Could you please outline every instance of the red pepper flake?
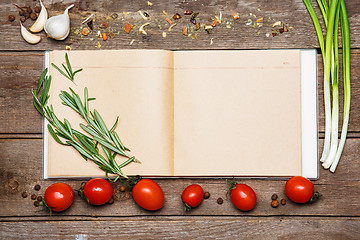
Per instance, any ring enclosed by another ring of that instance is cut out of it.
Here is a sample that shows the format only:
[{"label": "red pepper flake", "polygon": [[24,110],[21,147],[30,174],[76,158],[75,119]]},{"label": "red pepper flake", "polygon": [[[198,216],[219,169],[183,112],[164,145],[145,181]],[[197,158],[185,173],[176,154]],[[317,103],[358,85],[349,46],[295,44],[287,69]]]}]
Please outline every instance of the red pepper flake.
[{"label": "red pepper flake", "polygon": [[102,34],[103,41],[106,41],[108,38],[105,32],[103,33]]},{"label": "red pepper flake", "polygon": [[195,31],[199,30],[201,26],[200,23],[197,23],[196,26]]},{"label": "red pepper flake", "polygon": [[127,22],[124,28],[125,31],[128,35],[133,27],[133,25],[132,25],[128,22]]},{"label": "red pepper flake", "polygon": [[187,27],[183,27],[182,35],[183,33],[183,35],[187,35]]},{"label": "red pepper flake", "polygon": [[87,28],[83,28],[82,33],[85,37],[86,36],[89,34],[89,29]]},{"label": "red pepper flake", "polygon": [[108,27],[108,23],[106,22],[102,22],[101,26],[100,27],[100,28],[104,28],[104,29]]},{"label": "red pepper flake", "polygon": [[182,18],[180,14],[178,13],[176,13],[173,17],[174,20],[181,19]]},{"label": "red pepper flake", "polygon": [[218,21],[215,20],[212,24],[213,27],[215,27],[218,22]]},{"label": "red pepper flake", "polygon": [[235,13],[233,16],[233,19],[236,20],[240,18],[240,14],[239,13]]},{"label": "red pepper flake", "polygon": [[258,19],[257,18],[256,22],[259,23],[263,21],[263,18],[262,17]]},{"label": "red pepper flake", "polygon": [[191,15],[193,12],[190,10],[186,10],[188,11],[184,11],[184,15]]},{"label": "red pepper flake", "polygon": [[172,22],[169,18],[166,18],[166,20],[171,26]]}]

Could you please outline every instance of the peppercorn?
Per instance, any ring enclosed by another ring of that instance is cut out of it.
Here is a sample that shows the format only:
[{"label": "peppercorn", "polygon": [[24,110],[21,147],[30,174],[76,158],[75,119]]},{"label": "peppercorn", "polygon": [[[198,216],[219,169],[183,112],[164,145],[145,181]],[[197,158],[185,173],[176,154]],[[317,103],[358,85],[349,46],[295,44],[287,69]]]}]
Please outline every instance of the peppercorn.
[{"label": "peppercorn", "polygon": [[125,192],[126,189],[125,186],[121,186],[119,190],[121,191],[119,192]]},{"label": "peppercorn", "polygon": [[42,187],[38,184],[37,183],[34,187],[34,190],[39,191],[41,188]]},{"label": "peppercorn", "polygon": [[39,201],[34,201],[34,206],[37,207],[41,204],[40,203]]},{"label": "peppercorn", "polygon": [[13,22],[15,20],[15,16],[13,15],[9,15],[8,18],[10,22]]},{"label": "peppercorn", "polygon": [[26,18],[24,17],[20,17],[20,21],[23,22],[25,22]]},{"label": "peppercorn", "polygon": [[278,195],[277,194],[273,194],[271,198],[271,200],[277,200],[278,199]]},{"label": "peppercorn", "polygon": [[274,200],[271,202],[271,206],[274,208],[277,208],[279,205],[279,201],[278,200]]},{"label": "peppercorn", "polygon": [[40,6],[36,6],[34,9],[35,12],[38,13],[41,11],[41,7]]},{"label": "peppercorn", "polygon": [[31,15],[27,12],[26,13],[25,11],[24,16],[27,20],[30,16]]},{"label": "peppercorn", "polygon": [[32,12],[32,8],[31,10],[30,5],[26,10],[27,13],[31,14]]},{"label": "peppercorn", "polygon": [[31,199],[34,200],[36,200],[37,197],[34,193],[32,196],[31,194]]},{"label": "peppercorn", "polygon": [[113,204],[114,202],[114,198],[111,198],[108,202],[108,204]]},{"label": "peppercorn", "polygon": [[204,199],[208,199],[210,197],[210,193],[209,192],[205,192],[204,195]]},{"label": "peppercorn", "polygon": [[218,198],[217,201],[217,202],[220,206],[223,202],[223,199],[222,198]]},{"label": "peppercorn", "polygon": [[42,197],[40,196],[38,196],[37,199],[38,201],[42,201]]},{"label": "peppercorn", "polygon": [[284,205],[286,204],[286,200],[285,199],[281,199],[281,204]]},{"label": "peppercorn", "polygon": [[24,191],[22,194],[23,199],[24,198],[27,198],[28,194]]},{"label": "peppercorn", "polygon": [[30,17],[32,20],[36,20],[37,18],[37,17],[36,13],[32,13],[31,12]]},{"label": "peppercorn", "polygon": [[19,14],[20,16],[24,16],[25,12],[26,11],[20,10],[19,9]]}]

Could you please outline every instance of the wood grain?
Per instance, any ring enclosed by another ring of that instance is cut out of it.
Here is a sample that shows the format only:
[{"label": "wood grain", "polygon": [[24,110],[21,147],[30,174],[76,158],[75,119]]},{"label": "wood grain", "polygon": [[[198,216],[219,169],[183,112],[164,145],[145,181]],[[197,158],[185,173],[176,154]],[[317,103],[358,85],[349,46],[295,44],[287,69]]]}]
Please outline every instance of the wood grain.
[{"label": "wood grain", "polygon": [[358,218],[313,218],[309,219],[297,218],[280,218],[270,217],[266,218],[262,217],[255,218],[245,217],[177,217],[163,218],[154,217],[152,218],[129,218],[121,220],[102,220],[92,219],[89,221],[76,221],[72,220],[66,221],[40,221],[0,222],[0,238],[5,239],[75,239],[79,240],[94,239],[203,239],[305,239],[329,239],[356,240],[360,238],[360,222]]},{"label": "wood grain", "polygon": [[[0,52],[0,79],[0,134],[16,134],[33,133],[42,134],[42,119],[40,115],[33,106],[32,99],[31,90],[36,88],[43,66],[43,52]],[[351,68],[352,93],[351,114],[349,128],[349,132],[354,132],[353,136],[359,136],[360,132],[360,104],[357,103],[360,98],[360,68],[356,67],[360,65],[360,50],[352,50]],[[318,76],[319,88],[318,92],[319,116],[319,131],[324,132],[323,82],[323,72],[321,55],[318,55]],[[343,98],[341,93],[339,99],[340,103],[340,121],[342,118],[342,106]],[[342,94],[342,81],[339,87]]]},{"label": "wood grain", "polygon": [[[265,216],[269,215],[280,216],[288,215],[295,216],[360,216],[360,179],[359,170],[360,162],[359,153],[360,139],[356,138],[348,140],[336,175],[320,168],[320,179],[314,182],[316,189],[324,195],[319,202],[311,205],[295,204],[289,201],[285,206],[280,206],[275,209],[270,206],[272,193],[277,193],[279,197],[287,199],[284,192],[285,180],[257,180],[243,179],[238,181],[252,186],[257,195],[257,207],[251,212],[242,212],[237,210],[226,195],[228,184],[224,179],[162,179],[156,180],[165,192],[165,205],[160,211],[154,212],[145,211],[135,204],[129,191],[123,193],[119,193],[120,182],[114,184],[116,200],[114,204],[97,207],[87,205],[85,201],[76,196],[73,206],[69,210],[55,215],[68,216],[129,216],[156,215],[169,216],[178,215],[185,216],[200,215],[209,216],[213,215],[254,216]],[[22,198],[21,193],[25,191],[30,194],[43,195],[46,187],[60,180],[41,180],[42,172],[42,141],[38,139],[9,139],[0,141],[0,158],[3,162],[0,166],[0,200],[2,207],[0,211],[0,216],[47,216],[48,212],[41,208],[34,207],[31,198]],[[199,183],[205,190],[210,192],[211,197],[203,202],[200,206],[189,213],[184,212],[180,196],[184,188],[193,183]],[[79,188],[82,180],[66,180],[68,184],[75,189]],[[37,182],[43,188],[38,192],[32,189]],[[217,204],[217,198],[223,198],[224,202],[221,206]]]},{"label": "wood grain", "polygon": [[[69,37],[64,41],[57,41],[46,38],[44,31],[39,34],[42,38],[41,42],[36,45],[31,45],[25,42],[20,35],[19,18],[17,9],[12,5],[12,1],[7,0],[0,3],[0,16],[6,16],[11,13],[16,15],[17,21],[9,22],[5,17],[0,20],[1,25],[0,34],[3,39],[0,43],[0,50],[33,50],[64,49],[68,45],[75,49],[91,49],[96,50],[98,40],[104,49],[140,48],[183,49],[255,49],[278,48],[310,48],[319,47],[313,24],[302,0],[275,1],[271,2],[258,0],[233,0],[229,1],[215,0],[184,1],[180,0],[166,1],[153,1],[153,5],[149,6],[145,0],[125,1],[76,1],[75,6],[70,12],[72,31]],[[215,15],[219,16],[219,12],[222,11],[223,21],[209,34],[202,28],[198,33],[197,40],[182,35],[182,29],[185,25],[190,28],[195,27],[189,22],[190,16],[186,16],[176,21],[177,25],[170,33],[168,29],[169,25],[166,21],[166,17],[171,18],[176,11],[182,14],[185,9],[200,13],[198,17],[199,21],[204,24],[212,24]],[[352,48],[360,48],[360,25],[358,18],[359,1],[347,1],[347,5],[350,25]],[[48,8],[49,16],[60,14],[72,1],[56,1],[44,0],[44,4]],[[81,22],[92,13],[96,14],[95,30],[88,36],[84,37],[79,30],[82,25]],[[290,27],[290,31],[274,37],[271,36],[272,26],[277,21],[283,21]],[[114,38],[105,42],[96,36],[99,29],[108,33],[112,30],[116,34]],[[147,28],[149,34],[144,36],[138,32],[139,26],[146,22],[152,23]],[[263,17],[263,26],[253,28],[253,24],[246,25],[249,18],[253,22]],[[127,21],[136,27],[127,35],[123,28]],[[151,17],[145,21],[137,12],[139,10],[146,11]],[[98,28],[103,21],[108,21],[111,28],[105,30]],[[240,19],[233,21],[232,14],[240,12]],[[109,17],[114,11],[120,16],[115,19]],[[33,24],[29,19],[24,25],[28,27]],[[167,32],[167,38],[162,38],[162,32]],[[319,9],[314,0],[313,2],[314,8]],[[168,12],[167,16],[163,15],[163,11]],[[270,33],[270,37],[266,37],[266,33]],[[130,45],[131,40],[134,39],[134,43]],[[14,2],[21,5],[21,1]],[[124,16],[123,12],[130,13]]]}]

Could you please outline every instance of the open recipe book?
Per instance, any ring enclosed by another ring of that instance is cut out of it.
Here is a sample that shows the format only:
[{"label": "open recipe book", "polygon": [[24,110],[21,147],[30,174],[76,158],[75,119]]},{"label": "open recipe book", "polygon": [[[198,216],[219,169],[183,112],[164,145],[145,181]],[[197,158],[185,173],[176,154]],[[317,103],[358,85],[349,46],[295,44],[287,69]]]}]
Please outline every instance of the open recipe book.
[{"label": "open recipe book", "polygon": [[[88,88],[89,96],[97,99],[90,102],[90,110],[97,109],[103,118],[108,127],[112,126],[119,115],[119,122],[116,131],[124,144],[141,163],[131,163],[123,169],[124,174],[160,177],[174,176],[179,177],[280,177],[300,175],[310,178],[318,178],[317,147],[317,105],[316,50],[253,50],[177,51],[155,50],[103,50],[101,51],[73,51],[67,52],[73,69],[84,68],[75,77],[75,81],[71,82],[49,64],[54,63],[59,66],[64,62],[65,51],[51,51],[45,53],[45,67],[49,67],[49,72],[52,77],[49,101],[60,120],[67,118],[75,129],[80,129],[81,118],[71,109],[61,104],[60,91],[72,88],[83,98],[84,87]],[[44,123],[44,178],[105,176],[103,172],[92,161],[85,161],[74,148],[58,144],[50,135]],[[118,163],[125,160],[119,156]]]}]

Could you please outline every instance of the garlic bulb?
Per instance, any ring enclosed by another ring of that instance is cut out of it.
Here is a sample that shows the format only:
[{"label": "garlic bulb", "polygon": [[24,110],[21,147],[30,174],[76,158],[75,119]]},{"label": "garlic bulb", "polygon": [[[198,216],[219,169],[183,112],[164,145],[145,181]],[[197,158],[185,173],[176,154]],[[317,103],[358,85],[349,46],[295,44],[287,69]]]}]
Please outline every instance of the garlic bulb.
[{"label": "garlic bulb", "polygon": [[35,44],[39,42],[40,42],[41,38],[40,36],[33,34],[30,32],[20,23],[21,29],[21,34],[24,40],[29,43],[31,44]]},{"label": "garlic bulb", "polygon": [[47,20],[48,16],[47,11],[41,0],[40,0],[41,10],[37,19],[35,23],[30,27],[30,31],[36,33],[42,31]]},{"label": "garlic bulb", "polygon": [[56,16],[50,17],[46,22],[44,29],[48,36],[49,37],[58,40],[63,40],[69,35],[70,29],[70,19],[68,14],[68,10],[74,6],[73,4],[71,5],[65,9],[64,13]]}]

